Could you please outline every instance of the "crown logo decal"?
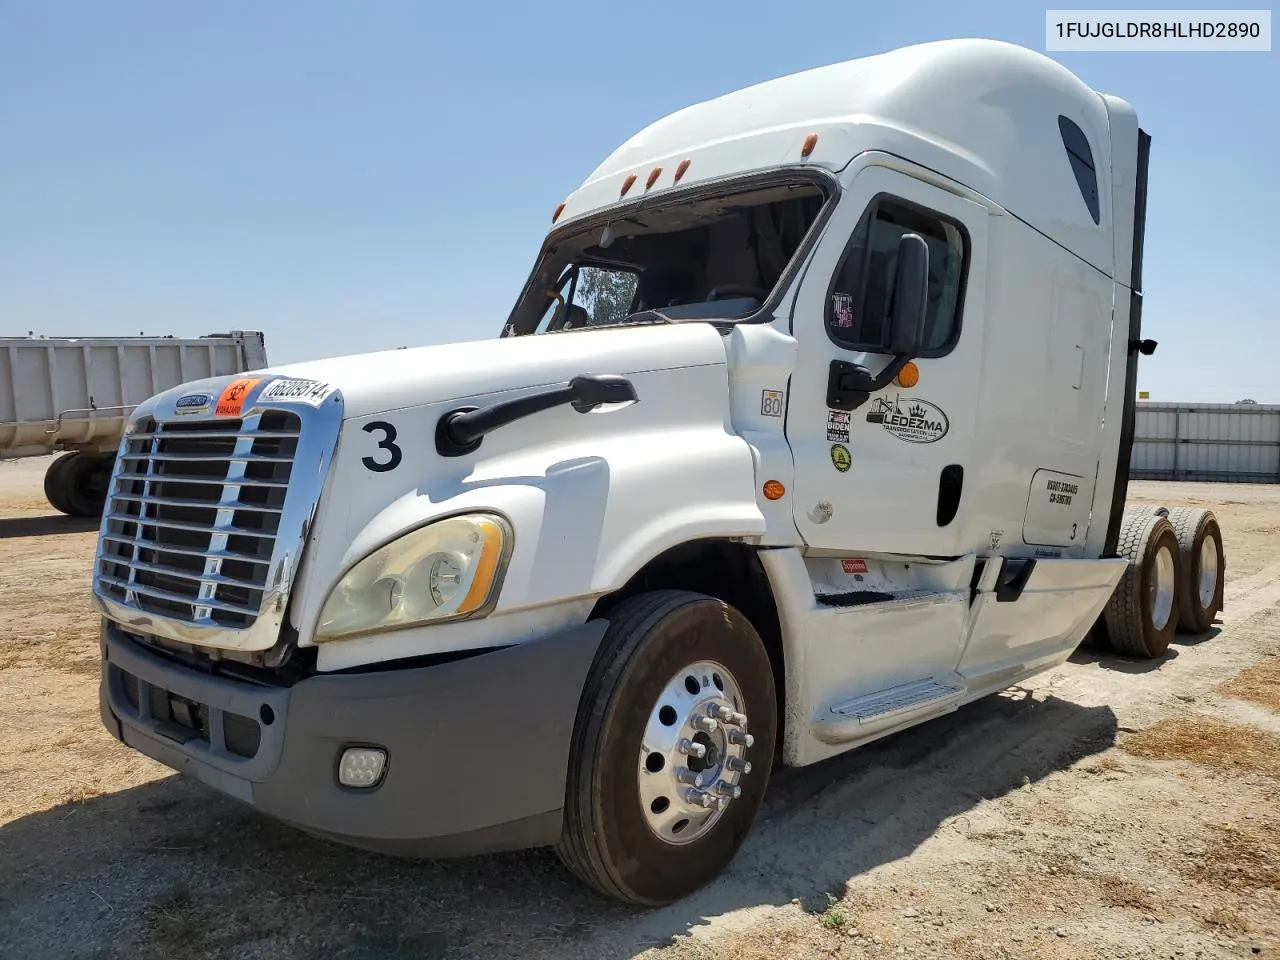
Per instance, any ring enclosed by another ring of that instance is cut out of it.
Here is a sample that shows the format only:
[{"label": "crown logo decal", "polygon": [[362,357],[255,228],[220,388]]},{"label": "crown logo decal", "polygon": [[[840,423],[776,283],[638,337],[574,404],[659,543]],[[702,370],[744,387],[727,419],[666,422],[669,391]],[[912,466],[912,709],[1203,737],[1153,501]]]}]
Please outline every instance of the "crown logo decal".
[{"label": "crown logo decal", "polygon": [[909,407],[909,413],[912,417],[921,418],[925,415],[927,409],[918,404],[914,404]]}]

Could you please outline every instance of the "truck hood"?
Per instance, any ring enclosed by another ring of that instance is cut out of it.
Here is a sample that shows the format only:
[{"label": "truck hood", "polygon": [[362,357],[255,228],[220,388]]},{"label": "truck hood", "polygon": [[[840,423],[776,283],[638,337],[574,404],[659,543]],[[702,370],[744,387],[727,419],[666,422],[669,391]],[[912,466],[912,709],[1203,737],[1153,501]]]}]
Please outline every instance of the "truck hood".
[{"label": "truck hood", "polygon": [[545,335],[493,339],[384,351],[274,367],[254,373],[316,381],[342,392],[345,418],[358,418],[392,410],[562,382],[580,374],[626,374],[688,366],[723,365],[726,361],[725,345],[719,332],[707,322],[669,325],[593,329]]}]

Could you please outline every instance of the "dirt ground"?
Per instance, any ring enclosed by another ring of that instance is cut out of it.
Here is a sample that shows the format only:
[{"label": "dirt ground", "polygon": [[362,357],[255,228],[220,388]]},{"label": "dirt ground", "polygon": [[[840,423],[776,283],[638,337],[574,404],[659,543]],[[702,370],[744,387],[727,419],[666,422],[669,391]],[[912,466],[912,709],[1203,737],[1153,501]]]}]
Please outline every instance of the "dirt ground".
[{"label": "dirt ground", "polygon": [[95,528],[54,514],[39,492],[44,459],[0,463],[0,929],[0,957],[28,960],[202,958],[349,960],[380,958],[581,958],[667,960],[824,957],[1103,958],[1280,957],[1280,487],[1139,483],[1134,501],[1208,504],[1218,513],[1227,545],[1227,608],[1216,633],[1200,643],[1184,637],[1159,663],[1130,661],[1082,648],[1065,666],[953,714],[813,768],[777,774],[752,837],[723,877],[701,893],[664,910],[635,912],[602,900],[575,883],[548,851],[441,862],[400,861],[349,850],[278,825],[121,747],[98,721],[96,623],[87,601]]}]

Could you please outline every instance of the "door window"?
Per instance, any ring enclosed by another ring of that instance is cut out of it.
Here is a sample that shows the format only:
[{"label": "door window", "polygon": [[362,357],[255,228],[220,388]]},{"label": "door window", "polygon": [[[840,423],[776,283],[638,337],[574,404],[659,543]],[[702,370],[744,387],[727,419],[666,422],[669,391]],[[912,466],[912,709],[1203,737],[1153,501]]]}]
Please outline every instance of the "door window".
[{"label": "door window", "polygon": [[870,352],[888,352],[898,245],[904,233],[920,234],[929,248],[929,289],[922,357],[939,356],[949,352],[958,339],[964,282],[968,257],[968,241],[963,227],[952,219],[903,200],[882,194],[873,200],[856,227],[835,276],[826,305],[826,326],[832,338],[845,348]]}]

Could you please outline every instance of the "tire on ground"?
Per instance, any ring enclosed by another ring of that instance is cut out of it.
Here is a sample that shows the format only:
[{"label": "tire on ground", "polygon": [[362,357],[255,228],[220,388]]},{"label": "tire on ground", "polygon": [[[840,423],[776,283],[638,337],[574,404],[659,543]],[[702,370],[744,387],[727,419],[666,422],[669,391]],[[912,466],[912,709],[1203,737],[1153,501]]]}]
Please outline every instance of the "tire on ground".
[{"label": "tire on ground", "polygon": [[1169,517],[1179,542],[1181,565],[1181,581],[1179,585],[1179,626],[1182,631],[1192,634],[1204,634],[1210,630],[1217,615],[1223,607],[1225,559],[1220,528],[1215,516],[1211,510],[1183,506],[1173,509]]},{"label": "tire on ground", "polygon": [[1104,614],[1107,638],[1113,650],[1121,654],[1151,659],[1164,655],[1176,632],[1178,621],[1177,595],[1180,585],[1180,559],[1177,535],[1168,519],[1158,513],[1126,513],[1119,536],[1118,555],[1129,560],[1129,565],[1108,602]]},{"label": "tire on ground", "polygon": [[46,499],[58,511],[65,514],[71,514],[72,510],[66,498],[66,484],[65,475],[69,466],[73,460],[82,455],[73,451],[61,455],[52,462],[45,473],[43,481],[43,488]]},{"label": "tire on ground", "polygon": [[63,487],[62,495],[68,508],[65,512],[72,516],[85,518],[100,517],[104,508],[114,457],[107,455],[76,453],[69,462],[62,475]]},{"label": "tire on ground", "polygon": [[[568,870],[605,895],[633,905],[658,906],[674,902],[707,884],[733,859],[756,819],[768,782],[775,748],[777,705],[770,659],[756,630],[738,610],[712,597],[684,591],[660,590],[625,599],[610,613],[610,622],[584,687],[570,750],[562,837],[555,851]],[[678,845],[662,840],[649,824],[639,794],[639,759],[647,726],[671,677],[700,660],[722,664],[736,679],[754,743],[745,752],[753,768],[740,778],[741,795],[729,803],[704,835]]]}]

